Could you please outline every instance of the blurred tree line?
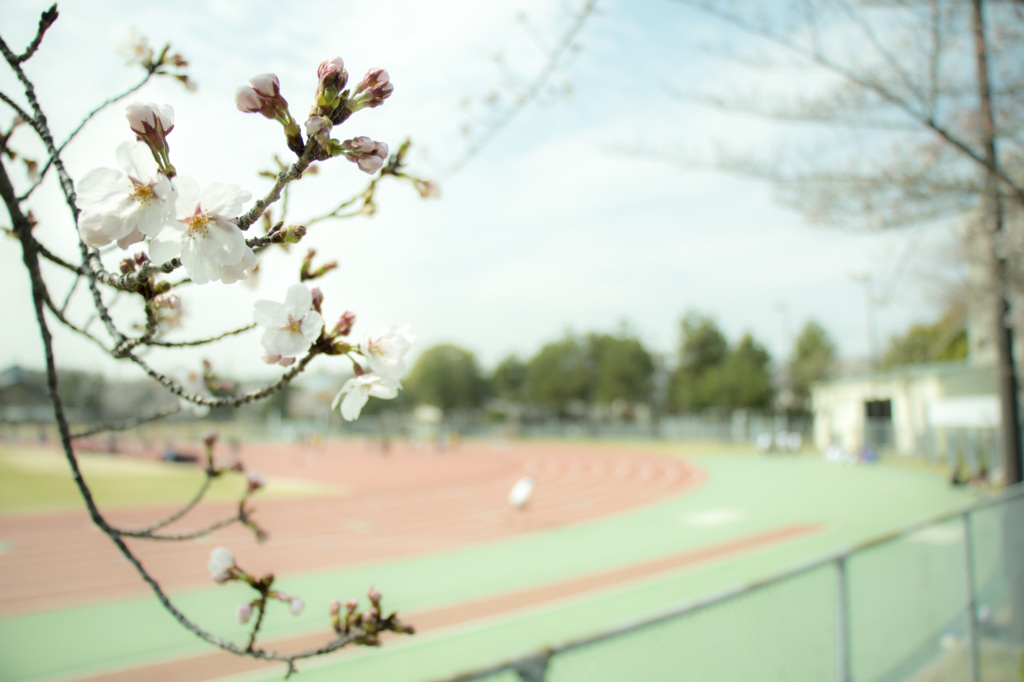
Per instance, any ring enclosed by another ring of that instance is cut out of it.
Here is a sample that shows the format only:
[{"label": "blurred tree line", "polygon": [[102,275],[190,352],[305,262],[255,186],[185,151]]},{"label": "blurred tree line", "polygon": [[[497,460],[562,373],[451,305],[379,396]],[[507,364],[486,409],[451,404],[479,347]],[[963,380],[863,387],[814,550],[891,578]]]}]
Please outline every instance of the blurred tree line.
[{"label": "blurred tree line", "polygon": [[693,312],[681,319],[679,345],[674,357],[665,358],[653,353],[625,326],[614,333],[591,332],[583,334],[566,333],[563,337],[545,344],[528,360],[513,354],[501,360],[490,374],[484,372],[472,352],[451,344],[436,345],[422,352],[403,382],[404,390],[396,409],[426,402],[446,411],[483,408],[490,401],[522,406],[565,417],[583,417],[596,407],[629,419],[641,405],[661,413],[687,413],[714,409],[809,414],[810,385],[833,374],[836,364],[836,347],[820,324],[809,321],[797,338],[788,363],[776,364],[765,346],[748,332],[733,344],[712,317]]}]

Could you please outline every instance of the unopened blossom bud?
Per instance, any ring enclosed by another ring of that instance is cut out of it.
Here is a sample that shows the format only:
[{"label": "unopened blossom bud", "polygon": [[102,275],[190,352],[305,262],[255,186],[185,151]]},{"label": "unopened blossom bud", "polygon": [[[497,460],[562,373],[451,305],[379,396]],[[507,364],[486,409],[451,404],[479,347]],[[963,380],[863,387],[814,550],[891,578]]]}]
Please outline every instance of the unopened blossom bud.
[{"label": "unopened blossom bud", "polygon": [[[318,286],[311,289],[311,303],[313,310],[319,313],[322,313],[321,307],[324,299],[324,295],[322,291]],[[337,266],[335,262],[335,267]]]},{"label": "unopened blossom bud", "polygon": [[173,109],[168,105],[147,104],[136,102],[126,106],[126,116],[132,130],[136,135],[137,139],[145,143],[150,149],[161,170],[169,177],[174,177],[174,169],[169,160],[169,149],[166,138],[173,129],[174,118]]},{"label": "unopened blossom bud", "polygon": [[230,580],[233,576],[236,566],[233,555],[230,550],[222,547],[218,547],[212,551],[208,567],[211,577],[215,582],[222,583]]},{"label": "unopened blossom bud", "polygon": [[318,83],[316,93],[316,104],[321,115],[330,116],[340,102],[340,95],[348,81],[348,74],[340,57],[336,57],[321,63],[318,69]]},{"label": "unopened blossom bud", "polygon": [[236,610],[236,616],[239,623],[244,624],[248,622],[252,614],[252,605],[249,603],[242,603],[244,604],[239,604]]},{"label": "unopened blossom bud", "polygon": [[256,470],[249,471],[247,476],[248,482],[248,492],[252,493],[264,487],[265,487],[265,481]]},{"label": "unopened blossom bud", "polygon": [[219,435],[217,431],[213,430],[206,435],[203,440],[204,444],[208,447],[213,447],[216,443],[218,439]]},{"label": "unopened blossom bud", "polygon": [[139,252],[134,255],[134,260],[140,265],[144,264],[149,260],[149,256],[144,252]]},{"label": "unopened blossom bud", "polygon": [[267,364],[275,364],[283,367],[287,367],[293,364],[297,358],[293,357],[287,357],[276,354],[264,353],[262,356],[262,360]]},{"label": "unopened blossom bud", "polygon": [[300,267],[300,279],[304,281],[311,278],[312,264],[314,258],[317,252],[316,249],[310,248],[303,258]]},{"label": "unopened blossom bud", "polygon": [[164,294],[154,297],[153,302],[153,307],[156,309],[181,310],[182,306],[181,300],[179,296],[175,294]]},{"label": "unopened blossom bud", "polygon": [[308,137],[315,139],[319,144],[325,148],[329,146],[329,136],[333,123],[328,117],[322,116],[311,116],[305,123],[305,127]]},{"label": "unopened blossom bud", "polygon": [[282,243],[291,244],[296,244],[300,242],[303,237],[307,234],[307,228],[302,225],[290,225],[282,230]]},{"label": "unopened blossom bud", "polygon": [[388,157],[389,151],[387,144],[374,141],[367,137],[361,136],[342,142],[339,151],[349,160],[357,164],[362,171],[371,174],[376,173],[381,168]]},{"label": "unopened blossom bud", "polygon": [[356,317],[355,313],[351,311],[346,311],[340,318],[332,330],[332,336],[347,336],[351,331],[354,325]]},{"label": "unopened blossom bud", "polygon": [[242,86],[236,89],[235,98],[237,108],[244,113],[263,113],[264,107],[263,101],[255,89],[249,86]]},{"label": "unopened blossom bud", "polygon": [[422,199],[436,198],[440,197],[440,188],[437,182],[433,180],[427,180],[415,179],[414,184]]},{"label": "unopened blossom bud", "polygon": [[280,83],[275,74],[261,74],[251,78],[248,86],[243,86],[237,89],[235,94],[236,106],[242,111],[248,113],[259,113],[269,119],[276,120],[286,125],[292,121],[287,102],[280,94]]},{"label": "unopened blossom bud", "polygon": [[136,261],[132,258],[126,258],[121,261],[119,265],[122,274],[129,274],[135,271],[136,267]]},{"label": "unopened blossom bud", "polygon": [[335,599],[330,602],[329,609],[329,614],[333,616],[338,615],[340,611],[341,605],[339,601]]},{"label": "unopened blossom bud", "polygon": [[378,606],[380,601],[382,597],[381,593],[372,586],[370,586],[367,596],[370,601],[374,606]]},{"label": "unopened blossom bud", "polygon": [[357,600],[353,599],[348,599],[345,605],[346,612],[350,614],[355,612],[358,606]]},{"label": "unopened blossom bud", "polygon": [[394,87],[390,80],[388,72],[382,68],[374,68],[369,70],[354,90],[354,97],[348,107],[353,111],[363,108],[371,108],[379,106],[392,94]]},{"label": "unopened blossom bud", "polygon": [[304,611],[305,603],[303,599],[296,597],[290,598],[290,604],[289,608],[292,614],[298,616]]},{"label": "unopened blossom bud", "polygon": [[259,96],[268,99],[273,99],[280,96],[280,84],[276,75],[267,73],[255,76],[250,79],[250,83]]}]

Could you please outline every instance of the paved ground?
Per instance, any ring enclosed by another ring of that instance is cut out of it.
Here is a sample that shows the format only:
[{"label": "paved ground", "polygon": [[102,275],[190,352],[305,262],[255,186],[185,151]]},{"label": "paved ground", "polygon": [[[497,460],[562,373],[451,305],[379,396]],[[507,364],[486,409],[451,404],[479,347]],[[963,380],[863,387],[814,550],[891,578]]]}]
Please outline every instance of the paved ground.
[{"label": "paved ground", "polygon": [[[245,591],[211,584],[204,568],[211,547],[229,545],[242,564],[253,571],[276,569],[284,588],[308,598],[307,613],[297,619],[282,613],[269,621],[265,642],[288,652],[325,641],[323,606],[332,598],[355,596],[371,581],[425,634],[388,645],[381,656],[345,653],[302,666],[304,679],[432,679],[570,636],[582,636],[708,592],[735,585],[965,501],[966,497],[914,471],[840,468],[808,459],[736,457],[700,459],[700,467],[639,450],[596,447],[465,444],[452,453],[395,449],[388,455],[357,445],[318,453],[298,447],[277,451],[249,448],[244,459],[270,478],[298,477],[339,486],[339,496],[261,502],[259,515],[273,533],[272,542],[257,548],[249,534],[226,532],[197,548],[145,546],[147,564],[174,589],[179,604],[211,629],[236,640],[245,634],[230,616]],[[144,592],[107,542],[74,514],[0,520],[0,541],[38,523],[0,558],[0,569],[22,562],[21,591],[0,592],[0,605],[11,615],[0,618],[0,679],[164,679],[199,680],[254,671],[258,679],[273,679],[281,671],[211,651],[182,630]],[[505,497],[514,480],[528,471],[539,479],[534,509],[519,516],[506,508]],[[120,510],[115,518],[140,524],[152,517],[153,510]],[[57,536],[56,526],[79,523],[73,538]],[[33,597],[27,573],[35,571],[43,584]],[[37,611],[76,601],[81,607]],[[713,484],[704,486],[704,470],[712,472]],[[113,601],[114,594],[140,598]]]},{"label": "paved ground", "polygon": [[[270,532],[271,540],[259,546],[247,530],[233,526],[216,533],[212,541],[176,543],[132,540],[130,546],[168,591],[211,586],[205,566],[212,545],[230,546],[241,566],[258,575],[272,570],[279,575],[324,570],[448,550],[613,514],[681,494],[703,483],[703,472],[682,460],[646,453],[533,445],[516,447],[463,442],[444,452],[398,444],[385,453],[371,446],[248,445],[240,454],[249,469],[256,469],[273,485],[275,479],[303,480],[336,487],[335,495],[256,501],[259,522]],[[82,512],[0,517],[0,535],[9,550],[0,557],[0,615],[5,616],[85,605],[150,594],[147,586]],[[454,623],[566,594],[566,586],[551,585],[547,590],[508,595],[502,600],[478,600],[420,614],[419,628]],[[214,654],[145,670],[145,679],[204,679],[252,667],[232,656]],[[233,513],[231,504],[213,503],[202,505],[167,531],[185,532]],[[141,527],[173,510],[167,507],[112,510],[110,520],[120,527]],[[528,473],[538,481],[530,506],[524,510],[510,509],[505,498],[514,481]],[[659,569],[658,565],[633,568],[629,575],[605,574],[592,578],[591,588]],[[95,679],[139,679],[140,669]],[[577,591],[589,583],[577,581]]]}]

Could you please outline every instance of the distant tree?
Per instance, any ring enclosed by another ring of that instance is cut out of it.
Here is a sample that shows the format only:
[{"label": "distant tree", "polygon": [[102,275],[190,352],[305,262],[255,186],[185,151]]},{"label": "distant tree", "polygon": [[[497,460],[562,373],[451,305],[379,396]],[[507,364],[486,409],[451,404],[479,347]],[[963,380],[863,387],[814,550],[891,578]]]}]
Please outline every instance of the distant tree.
[{"label": "distant tree", "polygon": [[813,383],[827,378],[835,372],[837,354],[835,345],[823,327],[815,321],[808,321],[796,340],[794,352],[788,368],[789,379],[792,392],[792,408],[795,412],[805,414],[810,412],[810,388]]},{"label": "distant tree", "polygon": [[572,403],[585,403],[589,401],[590,393],[590,373],[588,365],[588,356],[585,345],[573,335],[569,335],[564,339],[546,344],[538,352],[527,364],[525,379],[525,394],[530,403],[566,414],[570,412]]},{"label": "distant tree", "polygon": [[588,336],[588,344],[593,372],[591,401],[600,404],[610,404],[617,400],[625,400],[633,404],[645,402],[649,399],[653,385],[654,362],[650,354],[640,340],[624,331],[620,335],[598,334],[593,333]]},{"label": "distant tree", "polygon": [[481,376],[477,361],[472,352],[451,344],[440,344],[427,349],[421,354],[403,382],[404,389],[415,402],[432,404],[446,411],[455,408],[475,408],[481,405],[485,396],[486,383]]},{"label": "distant tree", "polygon": [[518,356],[513,354],[500,361],[492,373],[490,381],[492,394],[497,397],[517,402],[524,400],[524,395],[527,366]]},{"label": "distant tree", "polygon": [[[897,227],[953,218],[969,224],[974,266],[984,273],[998,362],[997,376],[1002,409],[1001,438],[1007,484],[1024,479],[1019,376],[1014,353],[1014,317],[1019,317],[1022,252],[1019,224],[1024,217],[1024,166],[1020,153],[1024,132],[1024,72],[1019,68],[1024,50],[1024,13],[1022,3],[979,0],[901,0],[897,2],[814,0],[677,0],[753,37],[759,53],[733,51],[734,62],[758,68],[756,86],[739,94],[726,91],[733,79],[723,79],[719,93],[690,93],[691,100],[787,123],[807,123],[794,135],[779,127],[785,153],[760,156],[726,150],[715,161],[719,168],[772,181],[781,200],[817,223],[873,229]],[[785,82],[765,71],[779,67],[787,68]]]},{"label": "distant tree", "polygon": [[774,390],[770,368],[771,357],[765,347],[756,341],[751,334],[747,333],[742,338],[739,343],[729,354],[717,372],[718,394],[717,401],[720,406],[732,409],[745,409],[766,411],[772,408],[774,400]]},{"label": "distant tree", "polygon": [[718,393],[721,368],[729,353],[728,341],[712,318],[692,312],[686,315],[681,322],[682,339],[679,354],[679,365],[672,377],[669,398],[670,408],[680,411],[697,411],[716,406],[719,402]]},{"label": "distant tree", "polygon": [[911,327],[905,334],[890,339],[888,348],[882,360],[883,368],[896,366],[966,358],[968,353],[968,341],[965,321],[966,311],[963,306],[954,305],[943,314],[942,318],[932,324],[921,324]]}]

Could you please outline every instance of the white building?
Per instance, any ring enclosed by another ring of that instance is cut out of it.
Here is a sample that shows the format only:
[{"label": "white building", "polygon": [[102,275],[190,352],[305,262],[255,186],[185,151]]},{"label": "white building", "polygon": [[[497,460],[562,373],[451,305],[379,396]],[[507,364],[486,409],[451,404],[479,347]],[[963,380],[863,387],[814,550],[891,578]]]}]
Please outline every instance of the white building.
[{"label": "white building", "polygon": [[857,452],[864,448],[946,460],[962,454],[970,460],[980,452],[998,452],[996,441],[1000,416],[996,371],[993,366],[978,366],[965,360],[900,367],[885,371],[840,377],[816,384],[812,389],[814,417],[814,444],[821,450],[835,444],[850,452]]}]

